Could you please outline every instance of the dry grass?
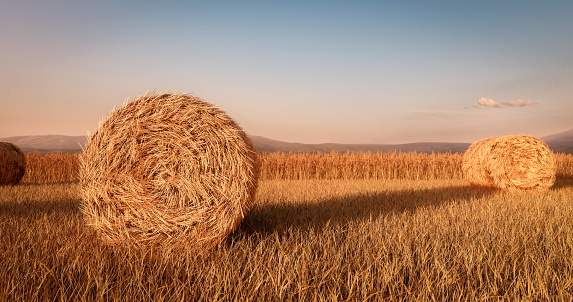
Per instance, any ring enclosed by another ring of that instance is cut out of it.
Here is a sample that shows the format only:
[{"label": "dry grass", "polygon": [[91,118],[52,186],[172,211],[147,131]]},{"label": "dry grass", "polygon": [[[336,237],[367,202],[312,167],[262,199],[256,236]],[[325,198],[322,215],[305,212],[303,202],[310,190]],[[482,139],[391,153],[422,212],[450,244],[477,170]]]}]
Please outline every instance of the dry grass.
[{"label": "dry grass", "polygon": [[178,247],[203,249],[215,245],[236,228],[243,218],[254,198],[258,181],[259,166],[256,152],[249,139],[236,122],[215,106],[191,95],[159,93],[139,97],[114,110],[100,125],[96,132],[90,136],[80,159],[80,184],[82,191],[82,209],[88,225],[94,227],[106,242],[116,244],[134,244],[166,248]]},{"label": "dry grass", "polygon": [[26,169],[26,158],[24,154],[18,147],[13,144],[8,142],[0,141],[0,185],[15,185],[19,183],[23,177],[25,173]]},{"label": "dry grass", "polygon": [[472,184],[478,186],[495,187],[508,190],[546,190],[553,186],[556,176],[556,161],[553,153],[545,143],[534,137],[523,135],[512,135],[485,139],[472,144],[463,156],[462,167],[466,180]]},{"label": "dry grass", "polygon": [[472,187],[462,180],[282,180],[261,182],[255,203],[237,231],[205,256],[192,253],[142,255],[129,249],[104,245],[97,238],[95,231],[85,226],[79,209],[80,195],[78,184],[52,184],[0,187],[0,300],[5,301],[263,301],[360,301],[391,300],[414,301],[488,300],[523,301],[572,300],[573,285],[573,178],[558,178],[554,188],[546,192],[514,192]]}]

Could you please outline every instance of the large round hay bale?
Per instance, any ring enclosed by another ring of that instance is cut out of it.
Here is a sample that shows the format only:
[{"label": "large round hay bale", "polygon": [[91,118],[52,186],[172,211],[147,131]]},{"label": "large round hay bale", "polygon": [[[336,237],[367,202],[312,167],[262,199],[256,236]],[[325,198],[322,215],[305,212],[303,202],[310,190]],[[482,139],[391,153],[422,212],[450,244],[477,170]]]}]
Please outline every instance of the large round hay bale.
[{"label": "large round hay bale", "polygon": [[236,122],[215,106],[191,95],[162,93],[142,96],[131,101],[110,113],[89,138],[80,158],[80,182],[82,193],[81,209],[88,224],[95,228],[107,243],[129,242],[142,246],[178,246],[208,248],[218,243],[240,223],[253,200],[257,186],[259,171],[258,157],[252,143]]},{"label": "large round hay bale", "polygon": [[547,190],[554,184],[556,176],[556,160],[554,155],[547,145],[535,137],[524,135],[512,135],[508,136],[490,138],[481,140],[472,144],[464,154],[462,160],[462,168],[465,179],[473,185],[477,186],[494,187],[509,190]]},{"label": "large round hay bale", "polygon": [[18,147],[13,144],[8,142],[0,141],[0,185],[15,185],[19,183],[23,177],[25,173],[26,167],[26,156]]}]

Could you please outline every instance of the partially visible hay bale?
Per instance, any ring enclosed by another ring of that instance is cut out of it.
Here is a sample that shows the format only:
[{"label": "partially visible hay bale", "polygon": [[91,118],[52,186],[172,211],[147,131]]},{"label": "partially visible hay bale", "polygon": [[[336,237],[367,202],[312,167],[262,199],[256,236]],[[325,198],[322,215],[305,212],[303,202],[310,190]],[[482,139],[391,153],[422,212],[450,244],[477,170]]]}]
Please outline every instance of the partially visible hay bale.
[{"label": "partially visible hay bale", "polygon": [[24,154],[18,147],[13,144],[8,142],[0,141],[0,185],[15,185],[19,183],[23,177],[25,173],[26,167],[26,158]]},{"label": "partially visible hay bale", "polygon": [[80,182],[82,193],[81,209],[88,224],[100,232],[102,238],[109,243],[129,242],[141,245],[179,246],[205,248],[215,245],[236,228],[243,218],[254,198],[258,182],[259,166],[257,154],[250,140],[236,122],[215,106],[191,95],[162,93],[142,96],[127,103],[112,112],[100,125],[96,132],[91,135],[80,158]]},{"label": "partially visible hay bale", "polygon": [[496,187],[508,190],[547,190],[554,184],[556,176],[556,163],[555,156],[545,143],[534,137],[523,135],[511,135],[507,136],[484,139],[472,144],[464,154],[462,160],[462,168],[465,179],[473,185],[477,186]]}]

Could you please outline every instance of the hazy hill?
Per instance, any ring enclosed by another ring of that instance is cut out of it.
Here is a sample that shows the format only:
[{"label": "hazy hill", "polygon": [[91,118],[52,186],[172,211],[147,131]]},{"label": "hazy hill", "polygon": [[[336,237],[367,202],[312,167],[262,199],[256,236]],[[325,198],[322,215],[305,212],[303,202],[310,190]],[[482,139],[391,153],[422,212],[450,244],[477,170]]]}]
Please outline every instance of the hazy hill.
[{"label": "hazy hill", "polygon": [[573,129],[571,129],[566,131],[551,135],[546,136],[542,138],[541,139],[546,142],[565,142],[569,143],[573,142]]},{"label": "hazy hill", "polygon": [[[329,152],[333,151],[344,152],[354,152],[367,151],[376,152],[380,151],[385,152],[399,151],[404,152],[410,152],[414,151],[421,152],[464,152],[470,144],[466,143],[433,143],[425,142],[395,145],[361,144],[339,144],[335,143],[313,144],[294,143],[286,142],[270,139],[260,136],[249,136],[258,152],[262,153],[283,152]],[[0,138],[1,140],[10,142],[20,147],[25,153],[37,151],[41,153],[54,152],[60,151],[73,153],[80,152],[86,141],[86,136],[81,136],[46,135],[42,136],[20,136]]]},{"label": "hazy hill", "polygon": [[[309,144],[285,142],[271,139],[260,136],[250,136],[255,147],[260,153],[285,152],[328,152],[332,151],[345,152],[358,152],[363,151],[380,152],[390,152],[394,151],[407,152],[433,152],[437,153],[452,152],[463,152],[469,147],[470,143],[421,142],[405,144],[398,144],[394,145],[386,144],[339,144],[335,143],[313,144]],[[7,141],[13,143],[19,147],[25,152],[32,152],[36,150],[41,153],[54,152],[58,151],[74,153],[79,152],[86,141],[86,136],[42,135],[40,136],[20,136],[0,138],[0,140]],[[558,152],[573,153],[573,129],[567,131],[543,137],[540,139],[548,144],[553,151]]]},{"label": "hazy hill", "polygon": [[10,142],[16,145],[25,153],[37,151],[41,153],[54,152],[58,151],[71,153],[80,152],[87,139],[86,136],[76,136],[54,135],[38,135],[34,136],[17,136],[4,138],[0,138],[0,140]]},{"label": "hazy hill", "polygon": [[570,130],[551,135],[546,136],[541,139],[548,144],[551,149],[556,152],[573,153],[573,129]]},{"label": "hazy hill", "polygon": [[393,145],[387,144],[341,144],[333,143],[313,144],[291,143],[274,140],[259,136],[250,136],[252,141],[257,150],[261,153],[265,152],[269,153],[281,151],[282,152],[329,152],[333,151],[344,152],[358,152],[363,151],[380,152],[390,152],[394,151],[409,152],[415,151],[420,152],[463,152],[469,147],[470,143],[457,143],[423,142]]},{"label": "hazy hill", "polygon": [[[438,153],[453,152],[465,152],[471,143],[426,142],[420,142],[404,144],[338,144],[334,143],[318,144],[313,144],[291,143],[274,140],[259,136],[250,136],[253,143],[260,153],[266,152],[268,153],[280,151],[283,152],[297,152],[301,151],[306,152],[329,152],[333,150],[340,152],[351,152],[368,151],[375,152],[379,151],[384,152],[391,152],[395,151],[408,152],[424,152],[429,153],[433,152]],[[547,144],[554,152],[573,153],[573,129],[567,131],[539,138]]]}]

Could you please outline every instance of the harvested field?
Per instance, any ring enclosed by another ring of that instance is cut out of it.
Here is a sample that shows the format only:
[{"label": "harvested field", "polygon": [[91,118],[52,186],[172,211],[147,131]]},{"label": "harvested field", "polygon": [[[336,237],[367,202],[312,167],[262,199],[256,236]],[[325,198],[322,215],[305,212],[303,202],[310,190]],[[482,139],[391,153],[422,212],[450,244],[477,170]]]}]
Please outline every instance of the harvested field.
[{"label": "harvested field", "polygon": [[262,180],[253,207],[237,230],[207,255],[192,253],[142,255],[130,249],[111,247],[100,243],[94,230],[85,226],[79,207],[80,195],[78,183],[66,183],[0,187],[0,254],[3,260],[0,272],[0,301],[163,300],[226,301],[235,299],[260,301],[385,300],[428,301],[435,300],[571,300],[573,277],[573,178],[558,178],[555,187],[546,192],[514,192],[472,187],[463,180]]}]

